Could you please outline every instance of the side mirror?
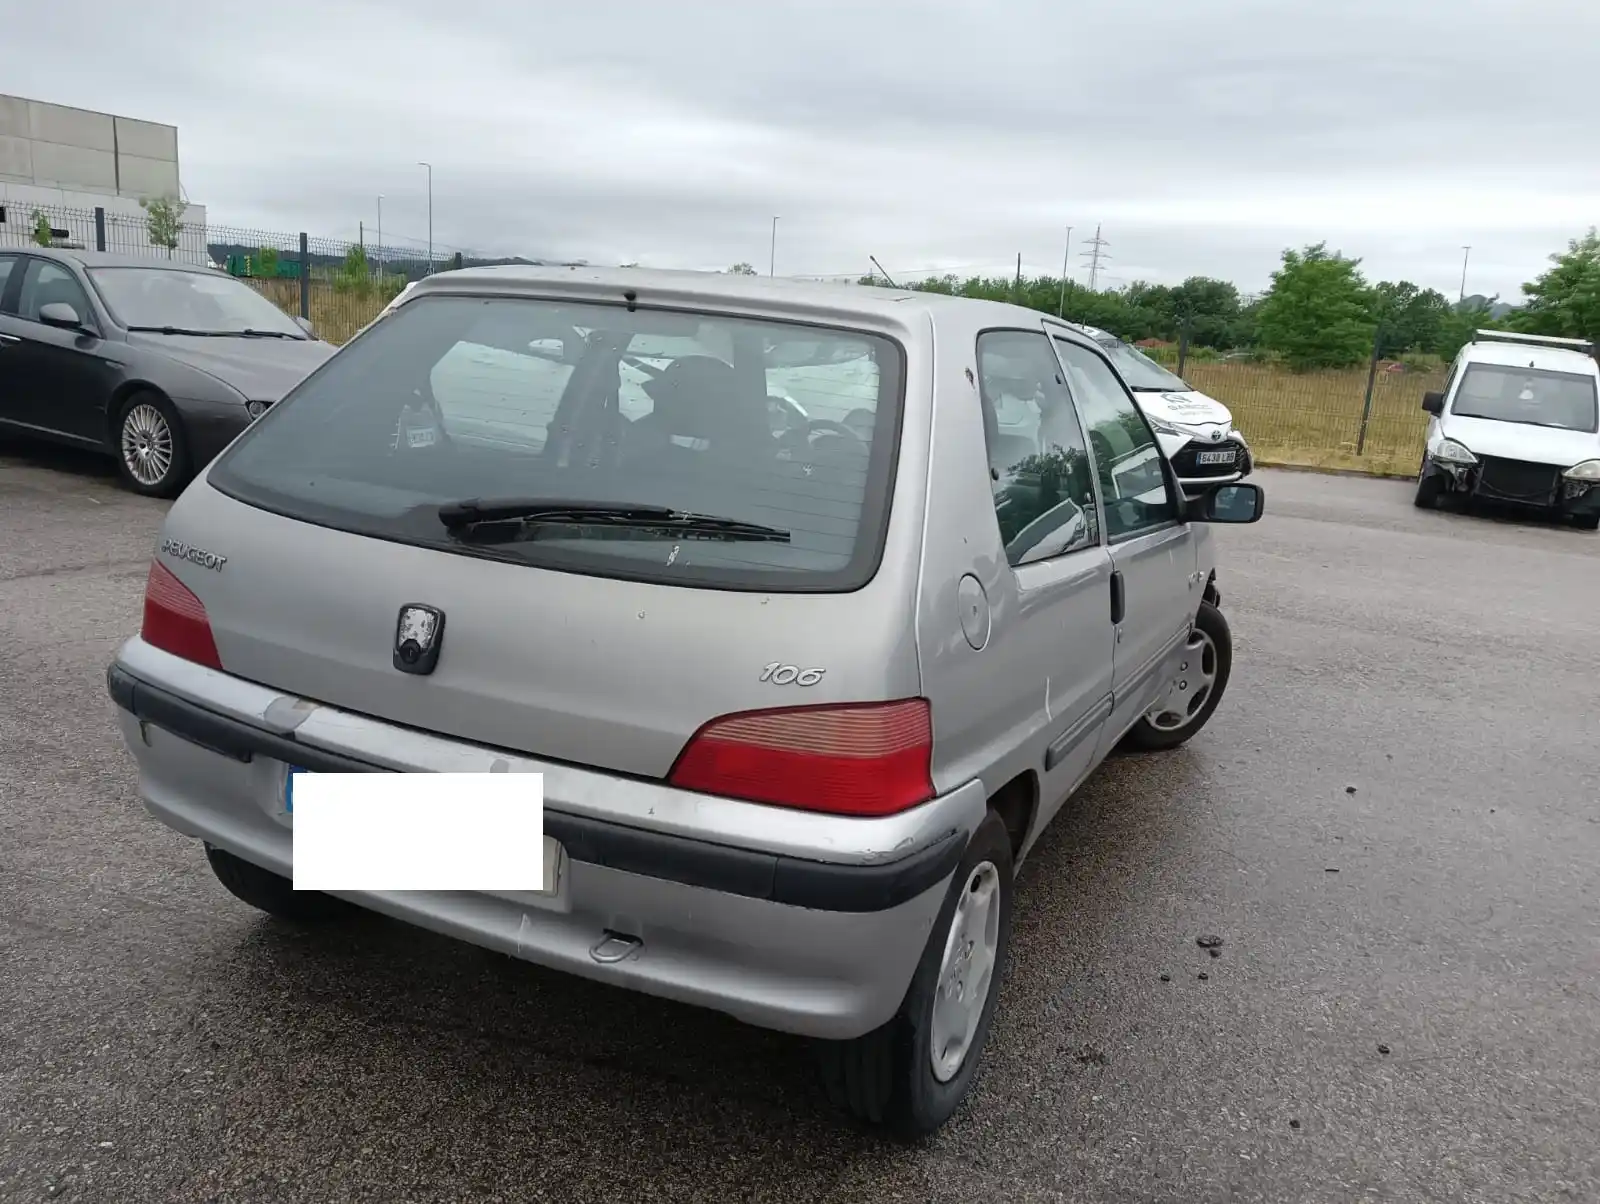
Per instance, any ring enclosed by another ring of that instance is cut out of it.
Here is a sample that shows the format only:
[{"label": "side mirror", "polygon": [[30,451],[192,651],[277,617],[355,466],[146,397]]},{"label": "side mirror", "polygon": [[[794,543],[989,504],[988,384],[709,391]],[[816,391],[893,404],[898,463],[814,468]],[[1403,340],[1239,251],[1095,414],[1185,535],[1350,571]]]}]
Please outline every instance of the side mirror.
[{"label": "side mirror", "polygon": [[72,305],[62,302],[54,302],[44,305],[39,312],[39,319],[43,324],[60,329],[79,330],[83,328],[83,321]]},{"label": "side mirror", "polygon": [[1264,492],[1259,485],[1247,483],[1217,485],[1189,502],[1186,517],[1191,521],[1221,523],[1252,523],[1258,521],[1264,511]]},{"label": "side mirror", "polygon": [[1445,397],[1444,393],[1439,391],[1429,391],[1424,394],[1422,409],[1435,416],[1442,414]]},{"label": "side mirror", "polygon": [[307,335],[313,338],[316,337],[314,325],[307,317],[296,315],[293,320]]}]

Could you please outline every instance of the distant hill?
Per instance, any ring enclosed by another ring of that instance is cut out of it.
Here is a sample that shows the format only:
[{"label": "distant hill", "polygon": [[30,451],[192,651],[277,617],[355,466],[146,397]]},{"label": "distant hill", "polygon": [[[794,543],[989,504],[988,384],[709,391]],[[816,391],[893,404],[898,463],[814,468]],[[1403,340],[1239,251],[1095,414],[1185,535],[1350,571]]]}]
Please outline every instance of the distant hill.
[{"label": "distant hill", "polygon": [[1516,306],[1505,302],[1499,301],[1497,297],[1491,297],[1478,294],[1466,296],[1458,305],[1457,309],[1487,308],[1491,317],[1497,319],[1503,318],[1514,310]]}]

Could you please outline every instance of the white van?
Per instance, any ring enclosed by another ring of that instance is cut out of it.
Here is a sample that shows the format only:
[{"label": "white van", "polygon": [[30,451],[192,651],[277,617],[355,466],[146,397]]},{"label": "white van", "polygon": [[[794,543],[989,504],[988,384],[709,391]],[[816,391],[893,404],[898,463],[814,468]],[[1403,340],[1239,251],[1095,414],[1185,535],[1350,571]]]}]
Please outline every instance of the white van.
[{"label": "white van", "polygon": [[1430,414],[1415,498],[1417,507],[1434,508],[1450,500],[1464,506],[1479,498],[1544,511],[1588,530],[1600,529],[1600,371],[1591,342],[1480,329],[1456,357],[1442,391],[1426,393],[1422,407]]}]

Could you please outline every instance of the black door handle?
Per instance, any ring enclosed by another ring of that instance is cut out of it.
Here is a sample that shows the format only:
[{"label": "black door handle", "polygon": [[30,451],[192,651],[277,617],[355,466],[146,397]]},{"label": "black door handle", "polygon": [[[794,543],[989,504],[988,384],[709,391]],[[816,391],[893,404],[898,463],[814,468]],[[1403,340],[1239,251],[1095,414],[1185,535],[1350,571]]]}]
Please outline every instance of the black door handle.
[{"label": "black door handle", "polygon": [[1110,578],[1111,608],[1111,620],[1114,625],[1118,625],[1123,621],[1125,614],[1125,596],[1123,576],[1120,572],[1114,570]]}]

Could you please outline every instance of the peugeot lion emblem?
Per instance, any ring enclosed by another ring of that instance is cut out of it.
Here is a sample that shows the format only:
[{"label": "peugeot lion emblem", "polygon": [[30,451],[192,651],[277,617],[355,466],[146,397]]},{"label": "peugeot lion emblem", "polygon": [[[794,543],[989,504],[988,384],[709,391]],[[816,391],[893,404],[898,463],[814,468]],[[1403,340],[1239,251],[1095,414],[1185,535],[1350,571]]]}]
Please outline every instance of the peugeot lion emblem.
[{"label": "peugeot lion emblem", "polygon": [[400,608],[396,629],[393,658],[394,667],[402,672],[420,675],[431,674],[437,666],[446,616],[439,609],[423,604],[407,604]]}]

